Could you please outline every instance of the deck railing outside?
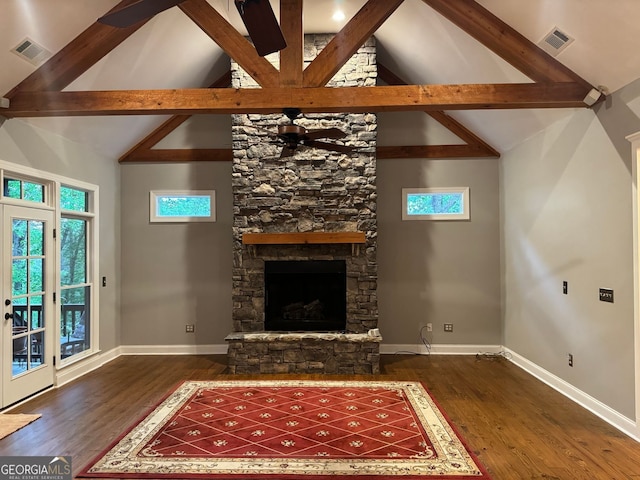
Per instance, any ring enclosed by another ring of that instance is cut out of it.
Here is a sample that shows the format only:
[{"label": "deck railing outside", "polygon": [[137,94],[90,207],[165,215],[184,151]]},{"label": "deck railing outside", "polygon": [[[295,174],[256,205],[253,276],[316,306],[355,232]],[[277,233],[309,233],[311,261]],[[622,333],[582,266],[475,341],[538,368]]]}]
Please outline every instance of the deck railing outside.
[{"label": "deck railing outside", "polygon": [[[60,338],[61,348],[60,357],[64,359],[74,354],[82,352],[90,347],[88,322],[87,321],[86,306],[83,304],[66,304],[61,307],[61,327]],[[13,305],[13,320],[14,332],[27,333],[29,324],[29,307],[26,305]],[[32,328],[38,328],[42,323],[42,305],[30,305]]]}]

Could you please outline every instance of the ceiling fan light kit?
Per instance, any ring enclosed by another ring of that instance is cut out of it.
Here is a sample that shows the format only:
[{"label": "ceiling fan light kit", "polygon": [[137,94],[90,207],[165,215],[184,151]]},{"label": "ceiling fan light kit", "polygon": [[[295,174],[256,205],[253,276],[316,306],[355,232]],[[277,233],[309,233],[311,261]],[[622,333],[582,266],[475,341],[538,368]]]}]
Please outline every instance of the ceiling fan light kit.
[{"label": "ceiling fan light kit", "polygon": [[294,123],[294,121],[301,113],[299,109],[295,108],[284,108],[283,112],[289,120],[289,123],[278,125],[277,129],[277,133],[261,127],[253,126],[249,128],[255,128],[274,138],[276,142],[282,144],[282,149],[279,158],[292,157],[300,147],[307,148],[314,148],[346,154],[354,152],[356,148],[346,145],[322,141],[318,139],[340,139],[344,138],[348,135],[341,130],[333,127],[309,130],[302,126]]}]

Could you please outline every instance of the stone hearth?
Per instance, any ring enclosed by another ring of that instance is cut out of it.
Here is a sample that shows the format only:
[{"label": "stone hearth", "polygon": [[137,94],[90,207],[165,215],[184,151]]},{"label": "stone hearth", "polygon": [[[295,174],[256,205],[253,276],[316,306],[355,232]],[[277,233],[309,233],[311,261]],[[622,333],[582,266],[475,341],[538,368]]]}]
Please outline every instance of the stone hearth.
[{"label": "stone hearth", "polygon": [[282,333],[265,332],[261,333],[232,333],[226,338],[229,344],[228,361],[234,373],[315,373],[362,374],[379,373],[379,343],[382,337],[363,334],[326,333]]},{"label": "stone hearth", "polygon": [[[368,335],[378,324],[377,284],[376,157],[376,114],[306,114],[294,122],[309,130],[336,127],[348,134],[339,142],[357,148],[355,152],[346,154],[320,149],[300,149],[291,157],[280,158],[280,145],[275,145],[268,131],[276,131],[277,125],[290,122],[284,115],[233,115],[233,170],[232,185],[234,201],[233,331],[227,338],[229,346],[228,360],[230,373],[379,373],[379,335]],[[267,260],[342,260],[346,267],[346,329],[341,332],[265,332],[265,300],[264,265]],[[370,39],[327,85],[333,87],[374,85],[377,77],[374,40]],[[360,232],[364,243],[343,242],[327,235],[319,242],[292,242],[286,234],[307,232],[339,233]],[[309,63],[333,36],[329,35],[306,35],[305,40],[305,63]],[[245,88],[256,87],[255,83],[237,64],[232,64],[232,87]],[[248,243],[245,234],[274,234],[266,244]]]}]

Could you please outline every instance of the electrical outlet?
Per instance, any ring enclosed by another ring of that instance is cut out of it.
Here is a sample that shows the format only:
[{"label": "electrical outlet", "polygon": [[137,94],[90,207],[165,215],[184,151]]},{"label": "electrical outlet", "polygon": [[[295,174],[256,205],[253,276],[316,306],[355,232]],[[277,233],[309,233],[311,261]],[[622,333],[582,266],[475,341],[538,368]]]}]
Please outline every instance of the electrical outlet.
[{"label": "electrical outlet", "polygon": [[428,332],[432,332],[433,330],[433,324],[431,323],[427,323],[426,326],[426,331]]},{"label": "electrical outlet", "polygon": [[447,332],[453,332],[453,324],[451,323],[445,323],[444,326],[444,331]]},{"label": "electrical outlet", "polygon": [[570,352],[568,355],[568,365],[571,367],[573,367],[573,356]]},{"label": "electrical outlet", "polygon": [[194,333],[195,331],[195,325],[193,324],[187,324],[185,327],[186,334],[187,333]]},{"label": "electrical outlet", "polygon": [[567,281],[563,281],[563,294],[568,294],[568,283]]}]

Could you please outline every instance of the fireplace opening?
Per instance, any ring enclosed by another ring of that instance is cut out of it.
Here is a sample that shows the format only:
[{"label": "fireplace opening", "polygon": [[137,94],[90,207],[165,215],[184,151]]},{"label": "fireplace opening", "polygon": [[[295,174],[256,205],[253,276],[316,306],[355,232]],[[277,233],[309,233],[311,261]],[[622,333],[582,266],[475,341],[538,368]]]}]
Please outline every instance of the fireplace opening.
[{"label": "fireplace opening", "polygon": [[346,262],[342,260],[310,260],[306,261],[265,261],[265,331],[344,331],[346,327]]}]

